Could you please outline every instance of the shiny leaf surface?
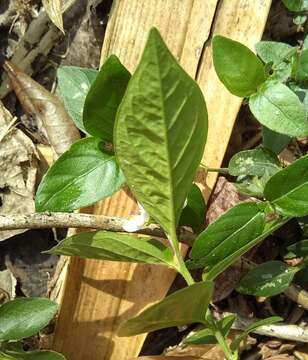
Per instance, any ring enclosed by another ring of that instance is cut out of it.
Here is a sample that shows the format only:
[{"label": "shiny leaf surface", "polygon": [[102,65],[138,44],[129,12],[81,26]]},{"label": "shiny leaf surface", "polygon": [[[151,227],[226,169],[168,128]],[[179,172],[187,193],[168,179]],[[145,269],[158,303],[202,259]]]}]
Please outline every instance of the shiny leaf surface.
[{"label": "shiny leaf surface", "polygon": [[54,317],[57,311],[57,304],[47,299],[41,298],[19,298],[6,303],[0,307],[0,341],[15,340],[19,340],[34,335],[47,325]]},{"label": "shiny leaf surface", "polygon": [[71,211],[94,203],[101,199],[111,196],[114,192],[118,191],[125,181],[124,177],[115,159],[114,155],[103,151],[103,145],[102,141],[96,138],[87,138],[79,141],[72,145],[72,147],[59,158],[47,172],[43,178],[38,188],[36,196],[36,210],[40,212],[45,211]]}]

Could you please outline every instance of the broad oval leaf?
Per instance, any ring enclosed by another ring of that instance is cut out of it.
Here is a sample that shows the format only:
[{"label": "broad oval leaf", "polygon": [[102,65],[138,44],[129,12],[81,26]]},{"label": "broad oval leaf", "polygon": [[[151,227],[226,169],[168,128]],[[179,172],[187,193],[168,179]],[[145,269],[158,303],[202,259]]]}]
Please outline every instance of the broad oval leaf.
[{"label": "broad oval leaf", "polygon": [[[183,343],[188,345],[193,344],[197,345],[198,344],[216,344],[217,342],[215,335],[213,330],[209,328],[205,328],[205,329],[200,330],[184,339]],[[226,338],[230,330],[232,325],[236,318],[236,314],[231,314],[218,321],[217,322],[217,326],[224,337]]]},{"label": "broad oval leaf", "polygon": [[0,307],[0,341],[19,340],[33,335],[37,333],[51,321],[57,312],[57,305],[55,302],[42,298],[19,298],[6,303]]},{"label": "broad oval leaf", "polygon": [[256,119],[263,125],[276,132],[296,137],[308,135],[308,122],[306,118],[305,109],[303,105],[294,92],[289,89],[285,84],[268,82],[261,87],[256,94],[252,95],[249,99],[249,107]]},{"label": "broad oval leaf", "polygon": [[70,149],[61,156],[46,173],[41,182],[38,188],[36,196],[36,210],[40,212],[45,211],[70,211],[90,205],[104,198],[110,196],[121,188],[125,181],[124,177],[117,163],[114,155],[103,151],[103,142],[99,139],[90,137],[79,141],[73,144]]},{"label": "broad oval leaf", "polygon": [[143,311],[140,315],[130,319],[128,321],[121,325],[118,331],[118,336],[131,336],[173,326],[181,326],[197,322],[204,323],[208,306],[210,302],[213,290],[213,284],[210,280],[205,282],[199,282],[178,291],[168,296],[161,301]]},{"label": "broad oval leaf", "polygon": [[117,158],[132,191],[138,200],[147,211],[164,229],[169,235],[174,234],[185,200],[190,189],[202,156],[207,133],[207,113],[204,98],[198,85],[183,70],[167,48],[157,30],[152,28],[140,62],[130,81],[126,92],[117,114],[115,130],[115,147]]},{"label": "broad oval leaf", "polygon": [[235,338],[232,342],[230,346],[231,350],[235,351],[239,348],[241,341],[245,340],[246,337],[252,332],[263,326],[266,326],[271,325],[275,323],[283,321],[282,317],[277,316],[273,316],[265,319],[259,320],[253,323],[253,324],[246,328],[244,332],[236,337]]},{"label": "broad oval leaf", "polygon": [[279,294],[288,288],[293,279],[294,275],[300,268],[286,266],[286,264],[280,261],[270,261],[262,264],[251,270],[242,278],[238,287],[237,286],[237,291],[244,294],[267,297],[272,296]]},{"label": "broad oval leaf", "polygon": [[84,128],[82,116],[85,99],[88,92],[92,84],[95,80],[98,74],[97,70],[72,66],[65,66],[58,68],[57,73],[58,84],[58,88],[66,110],[69,114],[77,127],[84,132],[86,132],[85,128]]},{"label": "broad oval leaf", "polygon": [[[24,360],[65,360],[64,356],[56,352],[52,351],[32,351],[22,352],[10,351],[6,351],[4,355],[11,356],[7,358],[9,359]],[[0,360],[2,359],[0,353]]]},{"label": "broad oval leaf", "polygon": [[291,142],[292,138],[287,135],[278,133],[267,128],[267,127],[263,126],[262,132],[263,138],[263,144],[266,149],[268,149],[277,155]]},{"label": "broad oval leaf", "polygon": [[242,151],[234,155],[231,159],[229,163],[228,169],[230,174],[234,176],[245,175],[258,176],[262,176],[266,173],[270,175],[275,173],[281,169],[279,160],[275,154],[268,150],[262,147],[251,150]]},{"label": "broad oval leaf", "polygon": [[172,267],[176,267],[173,263],[173,254],[172,250],[156,240],[155,240],[148,236],[140,236],[104,231],[99,231],[95,232],[85,232],[74,235],[65,239],[47,252],[61,255],[76,256],[95,259],[115,261],[136,262],[152,264],[164,264]]},{"label": "broad oval leaf", "polygon": [[192,261],[187,263],[191,267],[199,267],[204,266],[211,267],[223,260],[237,250],[243,247],[252,240],[262,234],[265,224],[265,216],[256,203],[242,203],[230,209],[207,227],[196,239],[189,255]]},{"label": "broad oval leaf", "polygon": [[213,49],[213,60],[215,69],[218,76],[221,81],[232,94],[242,97],[246,97],[251,95],[256,92],[259,86],[266,80],[265,67],[259,59],[249,48],[238,42],[222,36],[215,36],[212,43]]},{"label": "broad oval leaf", "polygon": [[308,155],[305,155],[284,169],[273,175],[266,184],[264,191],[265,196],[275,207],[278,212],[284,215],[298,217],[308,215]]},{"label": "broad oval leaf", "polygon": [[83,110],[83,123],[86,130],[89,134],[109,142],[113,143],[113,132],[116,113],[124,95],[128,82],[130,78],[130,74],[115,55],[111,55],[102,66],[86,97]]}]

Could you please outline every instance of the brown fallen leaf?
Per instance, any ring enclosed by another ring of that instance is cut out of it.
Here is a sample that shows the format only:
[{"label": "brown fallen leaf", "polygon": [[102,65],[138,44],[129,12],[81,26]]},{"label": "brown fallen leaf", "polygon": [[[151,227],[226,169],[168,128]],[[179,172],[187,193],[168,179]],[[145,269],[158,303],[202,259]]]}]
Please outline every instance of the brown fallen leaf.
[{"label": "brown fallen leaf", "polygon": [[16,285],[17,281],[13,274],[12,274],[10,270],[6,269],[7,270],[0,271],[0,305],[1,305],[6,302],[15,298],[16,292]]},{"label": "brown fallen leaf", "polygon": [[[7,109],[6,109],[0,101],[0,215],[33,213],[35,210],[34,201],[34,197],[37,169],[37,154],[33,143],[23,132],[14,126],[14,119]],[[21,233],[27,230],[16,230],[0,231],[0,241]]]},{"label": "brown fallen leaf", "polygon": [[58,157],[72,146],[70,145],[80,138],[80,134],[65,109],[61,101],[38,83],[22,71],[15,65],[6,60],[4,67],[10,79],[15,92],[25,112],[32,116],[36,117],[39,126],[43,126],[46,131],[46,136]]}]

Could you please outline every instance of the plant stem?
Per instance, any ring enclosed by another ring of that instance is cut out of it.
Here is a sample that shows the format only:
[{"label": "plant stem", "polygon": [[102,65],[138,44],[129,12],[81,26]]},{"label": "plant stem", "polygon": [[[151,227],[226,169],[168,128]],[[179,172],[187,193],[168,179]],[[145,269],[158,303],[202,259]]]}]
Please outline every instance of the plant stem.
[{"label": "plant stem", "polygon": [[189,286],[194,284],[195,282],[186,266],[179,248],[179,243],[177,237],[175,229],[170,236],[169,239],[171,244],[174,251],[174,254],[178,264],[178,270],[181,274]]},{"label": "plant stem", "polygon": [[227,168],[213,168],[209,167],[202,163],[199,165],[206,170],[208,172],[218,172],[224,174],[229,174],[229,169]]},{"label": "plant stem", "polygon": [[215,332],[214,333],[217,340],[226,357],[227,360],[237,360],[238,358],[237,354],[232,352],[230,349],[228,344],[226,340],[222,334],[216,326]]}]

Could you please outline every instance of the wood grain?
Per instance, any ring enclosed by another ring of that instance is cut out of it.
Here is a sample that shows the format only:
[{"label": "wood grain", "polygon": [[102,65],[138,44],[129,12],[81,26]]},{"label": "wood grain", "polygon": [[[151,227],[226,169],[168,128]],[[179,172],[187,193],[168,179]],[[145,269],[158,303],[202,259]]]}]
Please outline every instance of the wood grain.
[{"label": "wood grain", "polygon": [[[205,96],[209,113],[209,136],[204,156],[203,162],[212,167],[220,167],[241,100],[229,94],[219,82],[213,69],[211,58],[210,39],[214,33],[223,34],[242,41],[251,47],[262,35],[271,1],[265,0],[218,0],[119,0],[114,2],[102,50],[102,61],[110,54],[116,54],[130,71],[134,70],[139,59],[147,37],[148,30],[153,26],[157,27],[173,53],[188,73],[198,81]],[[175,276],[174,272],[158,266],[139,265],[123,263],[88,260],[72,258],[69,265],[62,304],[56,329],[54,348],[64,353],[69,360],[91,359],[126,360],[138,355],[146,335],[127,338],[118,338],[115,333],[119,323],[165,296]],[[122,190],[110,199],[93,207],[92,212],[99,214],[125,216],[136,210],[135,203],[128,191]],[[200,177],[205,195],[208,196],[216,181],[215,174],[206,178]]]}]

